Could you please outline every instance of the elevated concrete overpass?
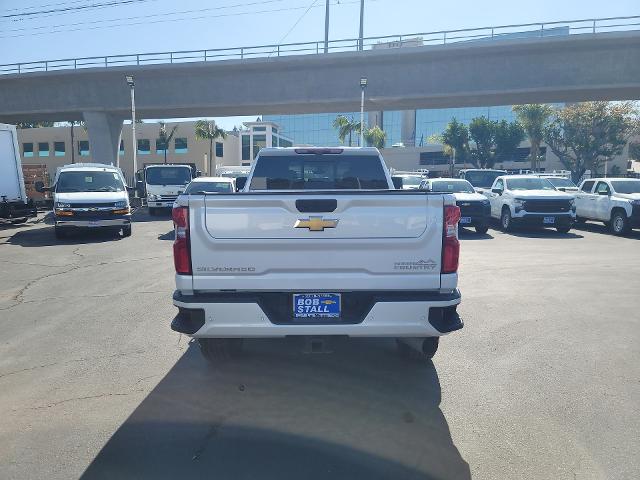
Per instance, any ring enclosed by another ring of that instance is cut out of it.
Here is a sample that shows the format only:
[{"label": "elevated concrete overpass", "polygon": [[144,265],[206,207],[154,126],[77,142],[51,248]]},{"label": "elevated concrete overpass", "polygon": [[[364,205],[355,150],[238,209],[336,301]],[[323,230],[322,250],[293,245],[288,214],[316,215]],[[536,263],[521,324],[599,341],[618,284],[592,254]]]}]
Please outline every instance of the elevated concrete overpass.
[{"label": "elevated concrete overpass", "polygon": [[136,109],[139,118],[160,118],[353,111],[359,110],[359,78],[368,77],[366,109],[370,111],[578,101],[640,99],[640,31],[629,31],[484,42],[473,42],[450,45],[252,59],[54,71],[0,76],[0,122],[84,119],[87,123],[93,156],[108,163],[116,158],[122,121],[130,116],[130,97],[123,75],[134,74],[136,81]]}]

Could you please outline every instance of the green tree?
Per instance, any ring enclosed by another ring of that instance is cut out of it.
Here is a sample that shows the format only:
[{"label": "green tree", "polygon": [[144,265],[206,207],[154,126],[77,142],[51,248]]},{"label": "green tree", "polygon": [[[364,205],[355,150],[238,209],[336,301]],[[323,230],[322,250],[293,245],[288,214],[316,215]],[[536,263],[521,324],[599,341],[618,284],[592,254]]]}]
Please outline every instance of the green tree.
[{"label": "green tree", "polygon": [[466,125],[457,121],[457,120],[454,116],[447,125],[442,134],[436,137],[436,140],[442,143],[444,147],[444,153],[452,159],[455,157],[455,162],[465,163],[470,158],[469,143],[469,131]]},{"label": "green tree", "polygon": [[211,120],[198,120],[195,125],[195,135],[198,140],[209,140],[209,153],[208,162],[210,167],[208,170],[212,175],[215,174],[216,164],[215,158],[213,156],[213,141],[219,138],[225,139],[227,135],[225,130],[217,126],[215,122]]},{"label": "green tree", "polygon": [[544,129],[553,113],[554,109],[548,105],[540,104],[526,104],[524,105],[517,105],[512,108],[516,115],[518,121],[522,126],[530,143],[530,152],[529,156],[532,170],[536,170],[539,168],[540,154],[540,145],[543,140],[543,135]]},{"label": "green tree", "polygon": [[360,122],[342,115],[338,115],[334,120],[332,125],[338,132],[338,137],[341,143],[344,144],[347,137],[348,137],[348,146],[352,147],[352,137],[353,133],[359,134],[360,130]]},{"label": "green tree", "polygon": [[469,125],[469,130],[470,136],[475,145],[471,152],[472,156],[475,160],[474,163],[482,168],[491,168],[495,162],[494,155],[495,133],[496,135],[497,122],[489,120],[487,117],[481,116],[472,119]]},{"label": "green tree", "polygon": [[365,140],[368,146],[372,146],[379,149],[384,148],[386,140],[386,134],[378,125],[366,130],[364,133]]},{"label": "green tree", "polygon": [[568,105],[560,110],[555,112],[552,120],[544,130],[544,139],[547,144],[567,169],[571,170],[574,180],[581,178],[587,169],[597,171],[605,162],[609,161],[615,156],[621,154],[629,138],[640,131],[640,122],[638,118],[638,111],[634,102],[603,102],[599,101]]},{"label": "green tree", "polygon": [[160,125],[158,137],[163,147],[164,155],[164,164],[168,163],[167,162],[167,153],[168,147],[174,135],[178,128],[178,125],[173,126],[173,127],[169,133],[165,122],[160,122],[159,125]]},{"label": "green tree", "polygon": [[22,129],[36,128],[45,127],[52,127],[54,126],[54,122],[48,121],[44,121],[42,122],[20,122],[16,123],[16,127]]},{"label": "green tree", "polygon": [[525,132],[522,126],[517,122],[507,122],[505,119],[496,124],[495,128],[494,143],[495,143],[492,167],[496,161],[512,160],[520,144],[525,139]]}]

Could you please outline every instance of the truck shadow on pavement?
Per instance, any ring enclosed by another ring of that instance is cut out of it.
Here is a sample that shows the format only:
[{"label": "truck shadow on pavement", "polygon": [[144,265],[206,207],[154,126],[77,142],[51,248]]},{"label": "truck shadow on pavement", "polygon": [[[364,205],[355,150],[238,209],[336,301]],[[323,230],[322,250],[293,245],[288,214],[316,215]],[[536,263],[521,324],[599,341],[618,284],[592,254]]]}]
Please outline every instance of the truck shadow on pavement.
[{"label": "truck shadow on pavement", "polygon": [[578,233],[571,231],[567,233],[561,233],[551,228],[525,228],[521,227],[516,230],[508,232],[499,231],[500,234],[518,237],[542,239],[580,239],[584,237]]},{"label": "truck shadow on pavement", "polygon": [[[614,236],[609,227],[601,223],[587,222],[582,223],[578,223],[573,227],[577,230],[594,233],[598,233],[600,234]],[[631,230],[630,232],[623,236],[623,238],[628,238],[638,240],[640,240],[640,230],[636,229],[637,230]]]},{"label": "truck shadow on pavement", "polygon": [[439,407],[441,398],[440,384],[434,365],[409,363],[399,358],[392,341],[354,339],[336,344],[332,354],[303,354],[295,339],[249,341],[243,358],[212,367],[205,362],[194,343],[109,440],[83,474],[82,479],[141,478],[172,479],[176,478],[265,479],[471,479],[469,468],[453,443],[447,422]]},{"label": "truck shadow on pavement", "polygon": [[123,239],[118,232],[94,230],[83,232],[75,232],[62,239],[56,239],[53,226],[46,228],[42,228],[18,231],[7,239],[6,243],[26,247],[37,247],[61,245],[76,245],[94,243],[99,243],[117,241]]}]

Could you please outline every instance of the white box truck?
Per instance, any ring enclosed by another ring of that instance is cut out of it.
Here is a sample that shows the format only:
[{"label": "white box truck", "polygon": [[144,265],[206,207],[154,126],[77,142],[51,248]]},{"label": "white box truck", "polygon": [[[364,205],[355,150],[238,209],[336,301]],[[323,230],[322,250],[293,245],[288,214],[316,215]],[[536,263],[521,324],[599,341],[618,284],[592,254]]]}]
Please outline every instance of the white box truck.
[{"label": "white box truck", "polygon": [[26,193],[17,138],[16,127],[12,125],[0,124],[0,223],[24,223],[31,217],[35,217],[37,213],[36,207],[28,197]]}]

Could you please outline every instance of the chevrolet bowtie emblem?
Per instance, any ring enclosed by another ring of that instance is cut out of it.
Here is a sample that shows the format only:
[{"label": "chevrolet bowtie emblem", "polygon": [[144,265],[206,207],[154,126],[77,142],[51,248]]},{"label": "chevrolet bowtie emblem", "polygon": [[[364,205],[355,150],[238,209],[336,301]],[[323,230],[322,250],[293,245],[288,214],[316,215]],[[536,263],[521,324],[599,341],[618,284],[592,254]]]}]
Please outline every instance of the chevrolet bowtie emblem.
[{"label": "chevrolet bowtie emblem", "polygon": [[311,231],[324,231],[325,228],[334,228],[337,226],[339,219],[324,219],[320,216],[312,216],[307,219],[298,219],[294,225],[294,228],[307,228]]}]

